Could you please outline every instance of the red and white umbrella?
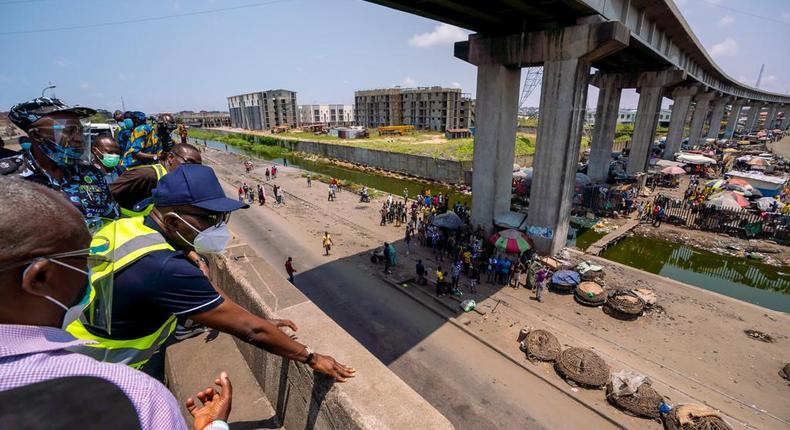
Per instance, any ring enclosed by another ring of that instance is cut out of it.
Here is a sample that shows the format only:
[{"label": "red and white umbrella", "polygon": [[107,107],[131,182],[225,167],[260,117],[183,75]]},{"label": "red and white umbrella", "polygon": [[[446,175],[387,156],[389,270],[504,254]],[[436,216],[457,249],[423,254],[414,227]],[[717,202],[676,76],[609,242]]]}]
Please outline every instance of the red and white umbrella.
[{"label": "red and white umbrella", "polygon": [[497,248],[508,253],[516,253],[520,254],[535,247],[532,241],[524,232],[513,229],[505,229],[490,236],[489,240]]},{"label": "red and white umbrella", "polygon": [[663,174],[670,175],[682,175],[686,173],[685,170],[677,166],[670,166],[661,170],[662,175]]}]

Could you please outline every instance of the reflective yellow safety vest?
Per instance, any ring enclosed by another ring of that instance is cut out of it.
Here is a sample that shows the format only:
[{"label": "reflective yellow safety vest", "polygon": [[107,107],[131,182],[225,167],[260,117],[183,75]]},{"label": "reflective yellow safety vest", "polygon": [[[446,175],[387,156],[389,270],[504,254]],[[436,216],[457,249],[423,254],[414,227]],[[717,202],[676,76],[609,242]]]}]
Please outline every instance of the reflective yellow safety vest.
[{"label": "reflective yellow safety vest", "polygon": [[[122,215],[126,217],[140,217],[148,215],[152,210],[154,206],[153,203],[149,203],[144,209],[140,211],[136,211],[129,209],[121,207],[120,210]],[[168,172],[162,164],[158,162],[154,164],[134,166],[126,170],[131,170],[145,168],[153,168],[155,172],[157,177],[157,181],[161,179]]]},{"label": "reflective yellow safety vest", "polygon": [[[100,361],[125,364],[135,368],[142,367],[175,330],[176,318],[173,314],[155,332],[140,338],[121,340],[102,337],[91,333],[85,325],[86,321],[84,314],[80,319],[69,325],[66,330],[78,339],[95,341],[97,343],[78,346],[68,350],[90,356]],[[104,277],[111,276],[149,253],[160,250],[174,250],[160,233],[144,225],[144,218],[136,217],[117,220],[105,226],[93,235],[110,240],[108,249],[100,254],[112,259],[113,264],[109,264],[102,270],[92,272],[91,280],[95,285]],[[94,290],[90,296],[91,304],[96,299]]]}]

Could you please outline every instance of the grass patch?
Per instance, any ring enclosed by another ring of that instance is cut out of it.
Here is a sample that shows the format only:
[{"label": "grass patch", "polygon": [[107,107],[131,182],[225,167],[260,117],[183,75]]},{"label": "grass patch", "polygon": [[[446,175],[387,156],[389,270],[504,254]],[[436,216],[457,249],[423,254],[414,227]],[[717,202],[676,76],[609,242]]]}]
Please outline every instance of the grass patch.
[{"label": "grass patch", "polygon": [[[365,139],[342,139],[327,135],[316,135],[306,132],[291,132],[280,135],[264,136],[236,133],[226,135],[204,130],[189,129],[189,136],[198,139],[215,140],[252,151],[257,151],[269,158],[279,158],[288,153],[287,149],[277,146],[284,141],[302,140],[344,145],[371,149],[443,159],[466,161],[473,160],[474,138],[468,138],[448,140],[444,138],[443,133],[433,132],[416,132],[401,136],[375,136]],[[535,135],[529,134],[518,134],[515,144],[515,156],[522,156],[532,155],[535,151]]]},{"label": "grass patch", "polygon": [[265,158],[283,158],[291,152],[288,148],[279,146],[280,140],[265,136],[256,136],[237,133],[227,134],[227,135],[209,131],[193,129],[189,129],[189,136],[196,139],[212,140],[221,142],[236,147],[244,149],[258,156]]}]

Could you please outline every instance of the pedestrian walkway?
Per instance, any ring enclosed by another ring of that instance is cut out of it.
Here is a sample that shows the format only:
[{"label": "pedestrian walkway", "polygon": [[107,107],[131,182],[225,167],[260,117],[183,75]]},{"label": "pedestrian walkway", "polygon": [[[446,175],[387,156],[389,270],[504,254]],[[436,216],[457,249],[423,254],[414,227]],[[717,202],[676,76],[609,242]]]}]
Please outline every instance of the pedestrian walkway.
[{"label": "pedestrian walkway", "polygon": [[623,236],[639,225],[639,220],[628,220],[624,225],[609,233],[588,247],[586,251],[589,254],[594,255],[598,255],[611,244],[619,240]]}]

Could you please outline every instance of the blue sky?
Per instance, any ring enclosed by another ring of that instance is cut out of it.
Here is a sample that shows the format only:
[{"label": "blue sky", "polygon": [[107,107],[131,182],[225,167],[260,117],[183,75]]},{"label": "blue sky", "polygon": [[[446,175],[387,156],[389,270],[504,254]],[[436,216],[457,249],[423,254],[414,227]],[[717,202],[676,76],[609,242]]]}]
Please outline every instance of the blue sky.
[{"label": "blue sky", "polygon": [[[36,97],[49,80],[58,86],[55,93],[69,103],[115,110],[121,107],[122,96],[128,108],[151,112],[210,109],[227,109],[226,96],[249,91],[282,88],[298,91],[298,103],[352,103],[354,90],[377,87],[427,85],[459,86],[473,95],[475,88],[475,67],[452,57],[452,41],[466,38],[463,30],[359,0],[139,0],[135,1],[67,0],[0,0],[0,110],[6,110],[14,103]],[[790,93],[790,0],[677,0],[678,6],[704,45],[727,74],[753,85],[761,63],[765,65],[762,89]],[[136,20],[141,22],[81,29],[17,34],[6,33]],[[256,4],[261,6],[162,20],[145,20],[149,18]],[[636,94],[625,92],[622,107],[636,107]],[[527,104],[538,105],[538,91],[531,96]],[[589,105],[594,107],[595,91],[591,91]]]}]

